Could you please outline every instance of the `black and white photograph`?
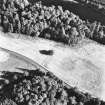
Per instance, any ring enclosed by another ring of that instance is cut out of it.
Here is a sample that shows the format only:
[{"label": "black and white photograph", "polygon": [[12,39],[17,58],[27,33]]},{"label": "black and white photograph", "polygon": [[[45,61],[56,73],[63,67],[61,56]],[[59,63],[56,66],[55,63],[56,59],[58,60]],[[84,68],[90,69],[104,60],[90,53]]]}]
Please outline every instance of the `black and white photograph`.
[{"label": "black and white photograph", "polygon": [[105,105],[105,0],[0,0],[0,105]]}]

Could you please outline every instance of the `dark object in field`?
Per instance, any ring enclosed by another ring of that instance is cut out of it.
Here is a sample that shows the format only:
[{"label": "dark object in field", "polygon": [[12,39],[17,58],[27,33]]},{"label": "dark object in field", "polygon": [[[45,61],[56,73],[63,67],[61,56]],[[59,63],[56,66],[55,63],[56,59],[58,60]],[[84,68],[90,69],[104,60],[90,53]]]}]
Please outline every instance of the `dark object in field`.
[{"label": "dark object in field", "polygon": [[40,53],[46,55],[53,55],[53,50],[40,50]]}]

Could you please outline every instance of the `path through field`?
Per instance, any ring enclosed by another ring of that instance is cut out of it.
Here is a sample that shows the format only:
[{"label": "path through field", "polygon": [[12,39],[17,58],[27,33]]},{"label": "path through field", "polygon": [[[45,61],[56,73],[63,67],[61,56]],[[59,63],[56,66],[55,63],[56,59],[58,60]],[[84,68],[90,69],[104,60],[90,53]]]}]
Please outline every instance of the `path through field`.
[{"label": "path through field", "polygon": [[[78,87],[79,89],[85,91],[83,92],[88,92],[92,94],[94,96],[96,96],[104,100],[105,100],[105,47],[97,44],[95,43],[89,43],[84,45],[79,48],[76,49],[70,48],[67,46],[60,45],[59,43],[56,43],[41,39],[36,39],[33,41],[27,40],[29,39],[15,38],[10,38],[3,35],[5,33],[0,32],[0,47],[3,48],[10,50],[25,56],[41,65],[45,68],[52,72],[58,77],[70,85]],[[48,55],[42,54],[39,52],[43,50],[53,50],[54,54],[52,55]],[[5,56],[7,55],[0,54],[0,56]]]}]

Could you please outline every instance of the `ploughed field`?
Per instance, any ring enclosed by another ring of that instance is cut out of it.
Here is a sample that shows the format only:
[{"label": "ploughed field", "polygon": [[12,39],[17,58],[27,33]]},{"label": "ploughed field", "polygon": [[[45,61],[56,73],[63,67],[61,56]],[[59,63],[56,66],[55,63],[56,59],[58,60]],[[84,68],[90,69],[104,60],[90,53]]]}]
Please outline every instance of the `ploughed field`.
[{"label": "ploughed field", "polygon": [[87,5],[86,6],[91,8],[92,9],[93,9],[98,12],[102,14],[99,15],[103,14],[104,17],[105,15],[105,0],[75,0],[81,4],[82,2],[83,5]]}]

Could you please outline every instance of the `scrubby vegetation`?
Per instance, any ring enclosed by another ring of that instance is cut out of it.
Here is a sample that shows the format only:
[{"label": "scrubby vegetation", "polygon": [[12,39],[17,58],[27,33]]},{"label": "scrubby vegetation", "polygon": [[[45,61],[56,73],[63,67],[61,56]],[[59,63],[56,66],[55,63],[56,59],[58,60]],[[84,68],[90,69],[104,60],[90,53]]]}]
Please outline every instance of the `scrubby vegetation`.
[{"label": "scrubby vegetation", "polygon": [[64,44],[73,45],[79,43],[82,39],[86,38],[86,37],[99,42],[103,44],[105,44],[105,26],[103,26],[100,22],[96,22],[92,23],[85,21],[81,20],[78,16],[67,10],[65,10],[61,7],[63,6],[57,6],[51,5],[53,6],[48,6],[44,5],[41,1],[37,0],[33,1],[32,3],[26,0],[2,0],[0,12],[1,13],[0,18],[1,16],[1,24],[4,28],[5,33],[6,32],[19,33],[32,36],[40,37],[56,41],[66,43]]},{"label": "scrubby vegetation", "polygon": [[4,82],[5,84],[1,83],[2,87],[0,91],[0,105],[104,105],[105,103],[97,98],[94,98],[89,95],[90,94],[85,93],[85,94],[79,91],[78,90],[77,88],[73,88],[70,86],[66,84],[61,80],[59,79],[49,72],[45,72],[40,70],[41,69],[33,70],[24,70],[23,68],[24,73],[3,72],[2,78],[9,81],[10,82]]}]

